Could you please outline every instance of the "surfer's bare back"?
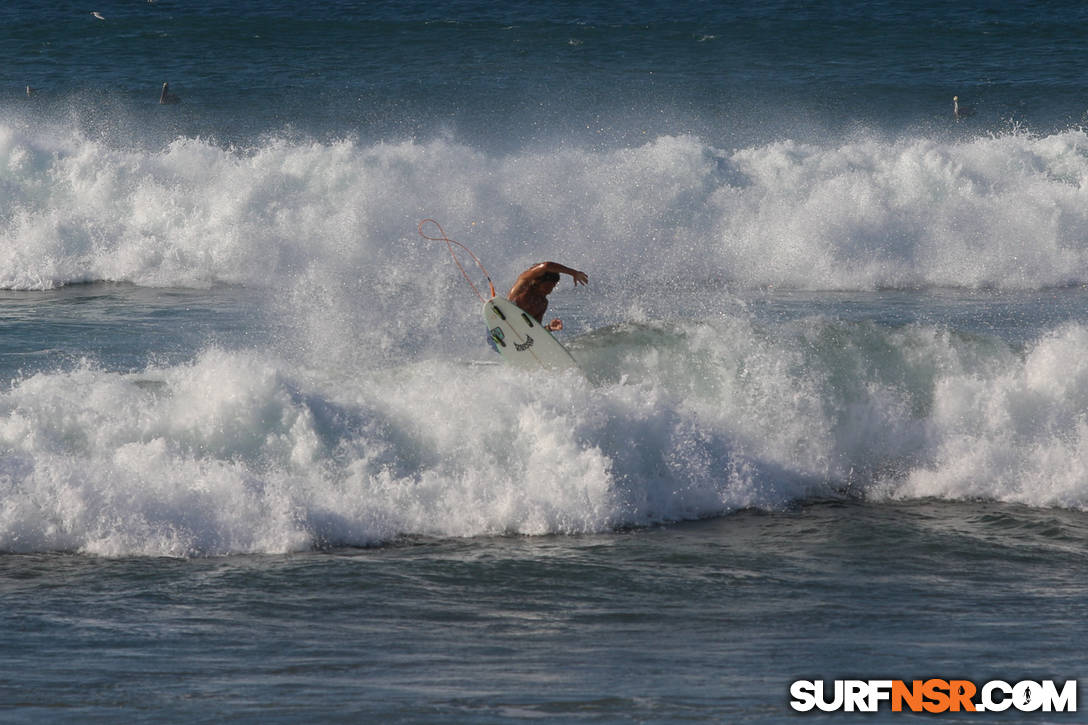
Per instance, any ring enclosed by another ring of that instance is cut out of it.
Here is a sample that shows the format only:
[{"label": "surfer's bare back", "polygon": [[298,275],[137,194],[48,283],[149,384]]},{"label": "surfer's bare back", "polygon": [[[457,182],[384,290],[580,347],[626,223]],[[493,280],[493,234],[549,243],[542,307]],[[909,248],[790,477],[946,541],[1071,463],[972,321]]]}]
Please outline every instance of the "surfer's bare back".
[{"label": "surfer's bare back", "polygon": [[[588,284],[588,277],[585,273],[554,262],[542,262],[531,267],[519,276],[507,296],[509,300],[543,324],[542,318],[548,307],[547,295],[551,293],[560,279],[560,274],[567,274],[572,277],[575,286]],[[545,326],[547,330],[558,331],[564,327],[561,319],[554,319]]]}]

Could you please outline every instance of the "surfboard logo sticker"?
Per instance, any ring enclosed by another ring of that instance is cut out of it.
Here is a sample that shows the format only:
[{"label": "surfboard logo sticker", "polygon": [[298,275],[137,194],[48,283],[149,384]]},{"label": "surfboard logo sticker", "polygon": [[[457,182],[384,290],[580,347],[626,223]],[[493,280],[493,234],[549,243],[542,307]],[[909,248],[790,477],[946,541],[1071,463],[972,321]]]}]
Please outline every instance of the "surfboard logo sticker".
[{"label": "surfboard logo sticker", "polygon": [[527,370],[535,370],[545,368],[558,370],[577,369],[577,363],[573,357],[543,324],[528,315],[513,303],[503,298],[496,297],[484,303],[482,311],[487,334],[486,341],[489,347],[501,355],[504,361],[515,367]]}]

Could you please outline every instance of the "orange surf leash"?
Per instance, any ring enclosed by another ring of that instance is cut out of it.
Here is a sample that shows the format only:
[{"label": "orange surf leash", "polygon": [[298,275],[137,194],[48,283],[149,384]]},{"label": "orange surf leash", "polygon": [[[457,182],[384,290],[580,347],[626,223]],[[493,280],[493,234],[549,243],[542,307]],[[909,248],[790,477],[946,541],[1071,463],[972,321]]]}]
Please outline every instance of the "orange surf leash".
[{"label": "orange surf leash", "polygon": [[[482,302],[487,302],[462,265],[455,252],[454,245],[461,248],[468,254],[483,273],[487,280],[492,298],[496,296],[496,292],[492,280],[480,261],[468,247],[448,237],[439,223],[435,219],[428,218],[419,222],[418,231],[421,237],[433,241],[442,241],[446,242],[451,255],[464,277]],[[440,236],[436,237],[424,233],[423,228],[426,223],[433,224],[438,230]]]}]

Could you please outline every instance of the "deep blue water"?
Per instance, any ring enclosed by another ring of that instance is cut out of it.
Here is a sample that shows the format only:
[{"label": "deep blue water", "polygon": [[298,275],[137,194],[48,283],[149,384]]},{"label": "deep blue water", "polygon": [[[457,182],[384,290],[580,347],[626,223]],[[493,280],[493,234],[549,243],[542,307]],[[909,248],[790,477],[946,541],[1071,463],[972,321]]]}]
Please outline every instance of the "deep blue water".
[{"label": "deep blue water", "polygon": [[[946,127],[953,94],[975,110],[975,131],[1019,123],[1049,132],[1084,121],[1083,74],[1075,60],[1084,54],[1086,11],[1079,3],[978,3],[954,7],[941,3],[760,3],[744,8],[726,4],[606,3],[323,3],[305,8],[291,3],[181,3],[158,0],[153,3],[100,3],[103,22],[69,3],[4,9],[6,85],[12,101],[28,84],[40,90],[38,105],[55,102],[107,132],[143,135],[152,130],[234,139],[243,134],[288,129],[320,134],[361,133],[366,139],[408,137],[450,129],[460,138],[508,150],[510,142],[632,143],[643,133],[694,132],[709,141],[729,146],[788,135],[814,136],[856,128],[924,129],[930,134]],[[166,80],[184,100],[165,120],[152,103]]]},{"label": "deep blue water", "polygon": [[[0,719],[13,722],[571,722],[783,722],[794,679],[1083,679],[1088,471],[1088,149],[1084,64],[1088,12],[1081,3],[480,3],[188,3],[158,0],[0,7],[0,686]],[[550,258],[589,273],[588,287],[559,286],[550,303],[583,374],[516,374],[484,347],[478,303],[444,248],[416,233],[428,217],[480,256],[501,294],[528,264]],[[1077,715],[1008,713],[959,718],[976,722],[1072,722]],[[164,81],[181,102],[157,103]]]},{"label": "deep blue water", "polygon": [[[420,540],[374,550],[197,560],[103,559],[53,554],[8,556],[2,562],[4,598],[21,604],[3,611],[6,668],[0,683],[10,722],[310,721],[503,722],[537,719],[571,722],[786,721],[786,679],[953,672],[980,682],[1009,676],[1066,679],[1083,655],[1083,637],[1039,637],[1041,631],[1077,633],[1085,615],[1084,564],[1067,556],[1085,537],[1083,516],[980,504],[917,503],[876,508],[829,501],[782,513],[747,512],[699,523],[593,536]],[[1034,713],[1018,721],[1069,722],[1070,715]],[[992,715],[960,717],[963,721],[1016,722]],[[843,717],[813,715],[817,722]]]}]

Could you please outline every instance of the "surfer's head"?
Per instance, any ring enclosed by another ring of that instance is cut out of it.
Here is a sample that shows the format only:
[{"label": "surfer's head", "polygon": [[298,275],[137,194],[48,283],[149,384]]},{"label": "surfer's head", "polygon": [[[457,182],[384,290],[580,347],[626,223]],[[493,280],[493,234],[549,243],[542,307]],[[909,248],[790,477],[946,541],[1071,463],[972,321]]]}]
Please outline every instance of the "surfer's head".
[{"label": "surfer's head", "polygon": [[553,272],[545,272],[535,279],[535,287],[546,295],[551,292],[559,281],[560,277],[559,273]]}]

